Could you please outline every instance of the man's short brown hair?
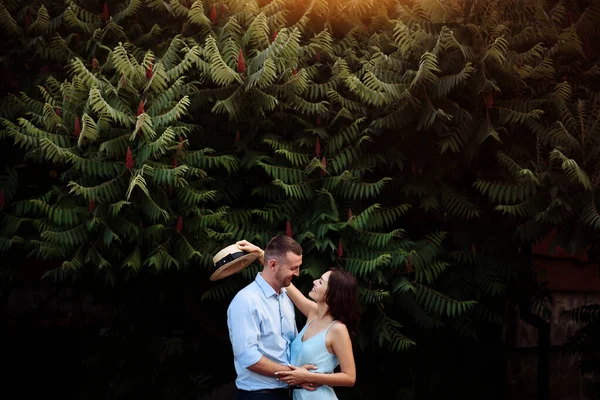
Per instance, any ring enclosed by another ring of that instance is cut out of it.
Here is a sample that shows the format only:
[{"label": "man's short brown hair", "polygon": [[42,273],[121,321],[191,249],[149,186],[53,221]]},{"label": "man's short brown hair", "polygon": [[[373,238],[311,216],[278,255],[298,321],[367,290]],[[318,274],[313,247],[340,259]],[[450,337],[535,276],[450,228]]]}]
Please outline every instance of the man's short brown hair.
[{"label": "man's short brown hair", "polygon": [[288,251],[300,256],[302,255],[302,247],[292,238],[286,235],[279,235],[272,238],[267,245],[264,250],[265,254],[265,264],[271,259],[275,259],[281,262],[282,260],[286,258]]}]

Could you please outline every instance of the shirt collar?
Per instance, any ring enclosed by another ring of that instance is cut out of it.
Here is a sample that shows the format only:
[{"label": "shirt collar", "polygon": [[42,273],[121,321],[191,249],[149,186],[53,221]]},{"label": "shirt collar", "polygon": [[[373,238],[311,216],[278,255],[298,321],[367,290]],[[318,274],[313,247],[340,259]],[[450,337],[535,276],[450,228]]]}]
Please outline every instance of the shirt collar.
[{"label": "shirt collar", "polygon": [[[257,275],[255,280],[259,287],[262,291],[266,299],[273,296],[276,296],[277,298],[277,294],[270,284],[266,282],[266,281],[262,276],[260,272]],[[284,288],[281,288],[281,295],[285,294],[288,291]]]}]

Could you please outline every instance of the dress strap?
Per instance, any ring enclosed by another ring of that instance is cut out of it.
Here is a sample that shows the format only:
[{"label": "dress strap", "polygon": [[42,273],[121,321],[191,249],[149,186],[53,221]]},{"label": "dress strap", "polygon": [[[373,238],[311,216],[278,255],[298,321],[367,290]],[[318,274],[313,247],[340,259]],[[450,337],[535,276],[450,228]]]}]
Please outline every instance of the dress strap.
[{"label": "dress strap", "polygon": [[337,320],[333,320],[333,322],[327,327],[326,331],[328,331],[335,322],[337,322]]}]

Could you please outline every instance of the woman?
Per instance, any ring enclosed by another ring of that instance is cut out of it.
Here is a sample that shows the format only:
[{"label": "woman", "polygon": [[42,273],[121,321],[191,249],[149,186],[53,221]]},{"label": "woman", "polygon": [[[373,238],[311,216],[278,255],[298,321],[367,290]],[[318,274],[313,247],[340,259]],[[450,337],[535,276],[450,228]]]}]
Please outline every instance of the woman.
[{"label": "woman", "polygon": [[[314,281],[312,289],[308,295],[312,300],[307,299],[292,283],[287,288],[287,294],[301,313],[307,317],[307,323],[291,344],[291,371],[278,371],[276,375],[291,386],[316,387],[316,390],[294,389],[294,400],[307,400],[314,399],[325,400],[338,399],[331,386],[353,386],[356,379],[356,371],[350,334],[354,334],[357,327],[359,316],[359,305],[357,281],[350,273],[337,269],[331,269]],[[314,364],[318,369],[309,371],[297,365]],[[341,372],[332,372],[339,364]]]}]

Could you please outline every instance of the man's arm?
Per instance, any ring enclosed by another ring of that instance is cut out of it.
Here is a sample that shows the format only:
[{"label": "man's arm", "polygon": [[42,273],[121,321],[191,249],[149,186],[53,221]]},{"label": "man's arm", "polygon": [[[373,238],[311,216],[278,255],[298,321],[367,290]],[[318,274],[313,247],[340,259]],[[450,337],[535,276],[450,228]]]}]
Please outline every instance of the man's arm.
[{"label": "man's arm", "polygon": [[249,370],[256,373],[266,376],[273,377],[278,377],[274,372],[285,370],[292,370],[288,366],[282,365],[271,360],[264,356],[262,356],[258,362],[248,367]]},{"label": "man's arm", "polygon": [[242,368],[247,368],[251,371],[263,375],[271,377],[275,377],[275,371],[290,370],[288,366],[279,364],[267,358],[259,351],[258,347],[260,331],[257,314],[251,298],[247,296],[237,296],[232,302],[228,310],[228,325],[230,337],[233,349],[234,357]]}]

